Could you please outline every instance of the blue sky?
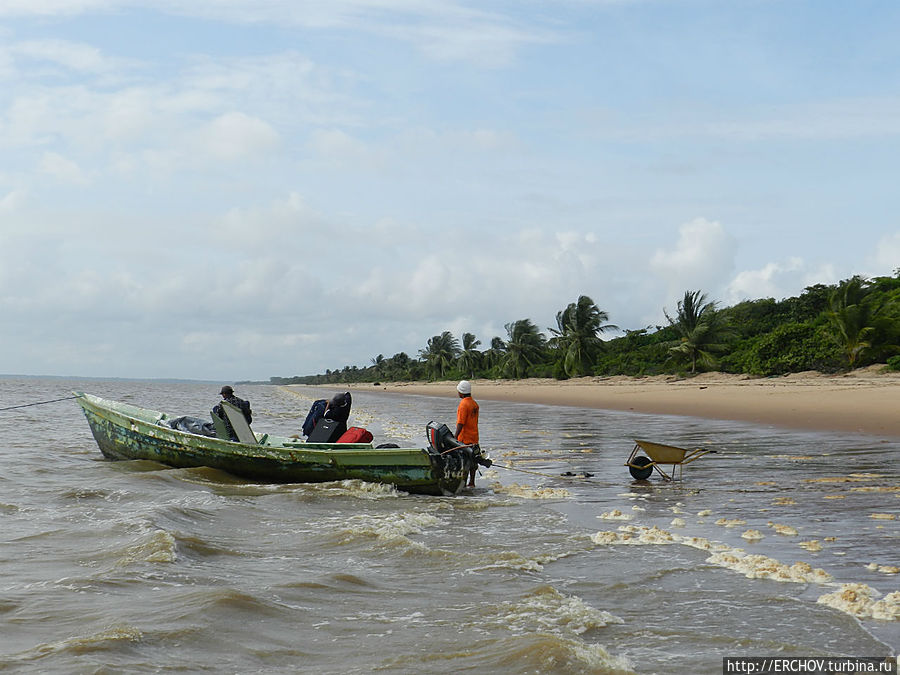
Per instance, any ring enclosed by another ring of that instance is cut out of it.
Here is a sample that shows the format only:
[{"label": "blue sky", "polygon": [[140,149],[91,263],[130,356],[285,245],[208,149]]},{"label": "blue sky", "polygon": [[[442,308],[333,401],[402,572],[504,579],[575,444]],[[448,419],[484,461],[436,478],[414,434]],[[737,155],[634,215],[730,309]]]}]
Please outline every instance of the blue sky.
[{"label": "blue sky", "polygon": [[434,334],[472,332],[486,345],[512,321],[528,317],[541,327],[553,326],[556,312],[586,293],[623,329],[659,325],[685,290],[701,289],[720,302],[798,295],[808,285],[891,273],[900,266],[900,40],[900,5],[892,1],[676,0],[461,1],[457,0],[193,0],[0,0],[0,372],[121,377],[181,377],[229,381],[314,373],[404,351],[414,356]]}]

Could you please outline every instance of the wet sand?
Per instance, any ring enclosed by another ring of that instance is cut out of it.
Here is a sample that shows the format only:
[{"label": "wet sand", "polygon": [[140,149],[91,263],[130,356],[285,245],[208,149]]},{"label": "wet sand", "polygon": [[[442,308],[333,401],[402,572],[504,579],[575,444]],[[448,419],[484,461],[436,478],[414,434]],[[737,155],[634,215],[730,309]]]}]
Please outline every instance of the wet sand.
[{"label": "wet sand", "polygon": [[[494,400],[701,417],[705,418],[731,420],[810,430],[859,432],[874,435],[900,437],[900,372],[885,372],[884,366],[874,366],[841,375],[826,375],[810,372],[771,378],[752,378],[748,376],[707,372],[687,379],[674,376],[634,377],[590,377],[560,381],[549,379],[509,380],[473,380],[473,396],[478,400]],[[398,382],[354,386],[360,390],[378,390],[395,393],[455,397],[455,382],[419,383]]]}]

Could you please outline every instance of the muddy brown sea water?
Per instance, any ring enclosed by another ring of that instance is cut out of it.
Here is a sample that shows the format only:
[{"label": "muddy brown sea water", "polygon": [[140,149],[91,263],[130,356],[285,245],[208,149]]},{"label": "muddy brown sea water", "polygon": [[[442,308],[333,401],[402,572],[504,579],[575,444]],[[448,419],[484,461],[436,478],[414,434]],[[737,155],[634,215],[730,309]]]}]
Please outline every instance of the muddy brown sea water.
[{"label": "muddy brown sea water", "polygon": [[[498,466],[479,475],[477,488],[456,497],[411,496],[385,486],[356,483],[261,485],[208,469],[171,469],[145,461],[104,461],[74,400],[0,412],[0,670],[7,672],[458,673],[720,673],[725,656],[889,656],[900,642],[900,438],[791,431],[758,425],[525,404],[482,402],[482,443]],[[0,407],[64,397],[74,389],[174,413],[206,417],[221,383],[0,379]],[[377,441],[423,446],[427,421],[453,422],[455,400],[355,391],[351,423],[371,429]],[[256,430],[296,434],[312,400],[338,391],[248,385],[235,388],[252,402]],[[703,446],[718,450],[686,467],[682,483],[633,482],[624,463],[636,437],[687,447]]]}]

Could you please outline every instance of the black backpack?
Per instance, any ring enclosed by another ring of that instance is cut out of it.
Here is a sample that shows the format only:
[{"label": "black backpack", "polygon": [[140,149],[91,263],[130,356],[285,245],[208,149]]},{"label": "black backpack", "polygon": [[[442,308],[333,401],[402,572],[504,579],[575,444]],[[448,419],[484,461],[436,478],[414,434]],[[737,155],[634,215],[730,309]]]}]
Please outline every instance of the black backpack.
[{"label": "black backpack", "polygon": [[328,400],[322,399],[314,401],[306,418],[302,426],[302,431],[303,435],[309,437],[319,420],[323,416]]}]

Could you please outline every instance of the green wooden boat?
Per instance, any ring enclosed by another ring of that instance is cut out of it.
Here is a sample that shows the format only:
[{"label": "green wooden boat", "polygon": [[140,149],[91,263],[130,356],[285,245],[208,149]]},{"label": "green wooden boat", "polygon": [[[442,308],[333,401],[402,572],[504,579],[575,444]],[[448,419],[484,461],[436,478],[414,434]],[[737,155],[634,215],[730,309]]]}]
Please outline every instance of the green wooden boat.
[{"label": "green wooden boat", "polygon": [[[437,495],[455,495],[465,484],[469,471],[477,465],[470,447],[463,446],[444,448],[431,442],[428,448],[375,448],[372,443],[308,443],[298,439],[272,436],[253,432],[246,425],[243,441],[234,441],[192,433],[170,427],[167,414],[79,392],[73,392],[86,417],[94,437],[103,455],[112,460],[150,460],[174,467],[210,467],[253,480],[277,483],[311,483],[356,479],[369,482],[390,484],[410,493]],[[429,437],[437,437],[431,430],[429,423]]]}]

